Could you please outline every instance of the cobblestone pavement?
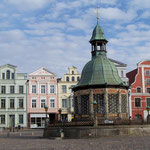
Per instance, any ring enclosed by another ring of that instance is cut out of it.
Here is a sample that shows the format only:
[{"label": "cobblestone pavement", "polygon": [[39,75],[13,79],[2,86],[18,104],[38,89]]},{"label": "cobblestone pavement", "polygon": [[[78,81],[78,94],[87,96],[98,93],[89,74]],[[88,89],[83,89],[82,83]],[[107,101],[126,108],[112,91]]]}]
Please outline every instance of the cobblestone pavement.
[{"label": "cobblestone pavement", "polygon": [[0,133],[0,150],[150,150],[150,136],[140,137],[126,137],[128,136],[122,137],[106,137],[91,139],[56,139],[58,140],[46,139],[42,138],[42,131],[40,130],[29,130],[31,131],[22,132],[20,137],[20,133],[12,133],[8,136],[7,132],[3,133]]}]

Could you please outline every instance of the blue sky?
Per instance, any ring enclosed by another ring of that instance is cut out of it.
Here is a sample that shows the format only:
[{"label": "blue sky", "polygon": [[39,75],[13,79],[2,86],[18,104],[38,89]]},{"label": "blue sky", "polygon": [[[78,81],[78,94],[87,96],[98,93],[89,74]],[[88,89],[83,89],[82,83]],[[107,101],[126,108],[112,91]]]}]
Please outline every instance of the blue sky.
[{"label": "blue sky", "polygon": [[100,25],[102,28],[109,43],[107,45],[108,57],[122,62],[127,64],[127,71],[136,68],[136,64],[143,59],[150,59],[150,1],[148,0],[100,0],[76,0],[1,0],[0,7],[0,65],[9,63],[18,66],[18,71],[20,72],[31,73],[43,66],[55,73],[60,77],[67,72],[67,68],[72,65],[77,67],[80,72],[85,64],[91,59],[91,47],[88,41],[90,40],[94,28],[96,24],[96,15],[94,11],[98,4],[100,7]]}]

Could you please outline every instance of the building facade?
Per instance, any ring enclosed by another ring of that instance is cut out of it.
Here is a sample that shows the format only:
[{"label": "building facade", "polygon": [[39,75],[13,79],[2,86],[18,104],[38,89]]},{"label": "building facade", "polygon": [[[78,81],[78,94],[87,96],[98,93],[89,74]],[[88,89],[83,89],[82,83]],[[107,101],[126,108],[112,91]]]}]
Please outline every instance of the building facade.
[{"label": "building facade", "polygon": [[62,120],[66,120],[71,121],[73,113],[74,113],[74,107],[73,96],[72,87],[76,85],[80,79],[81,76],[78,71],[76,67],[73,66],[68,68],[68,72],[60,79],[58,79],[58,90],[59,104],[59,108],[61,108],[61,118]]},{"label": "building facade", "polygon": [[17,67],[9,64],[5,64],[7,65],[0,66],[0,127],[4,127],[7,128],[12,127],[16,127],[20,125],[22,127],[27,127],[27,74],[25,73],[17,73]]},{"label": "building facade", "polygon": [[29,73],[28,90],[28,124],[30,128],[44,128],[45,126],[45,120],[46,116],[45,107],[46,105],[48,108],[47,115],[49,119],[50,122],[55,122],[53,121],[57,120],[58,114],[58,105],[57,86],[57,78],[55,74],[42,67],[38,70],[30,74]]},{"label": "building facade", "polygon": [[137,64],[137,69],[131,71],[127,73],[127,77],[129,78],[129,83],[131,87],[131,94],[130,98],[131,104],[131,110],[132,114],[131,115],[133,119],[144,119],[145,121],[147,120],[148,112],[147,107],[150,107],[150,60],[144,60]]},{"label": "building facade", "polygon": [[126,69],[127,65],[121,62],[111,59],[108,59],[112,62],[113,62],[116,67],[118,71],[118,73],[120,77],[123,81],[124,83],[128,85],[129,83],[128,82],[128,78],[126,76]]}]

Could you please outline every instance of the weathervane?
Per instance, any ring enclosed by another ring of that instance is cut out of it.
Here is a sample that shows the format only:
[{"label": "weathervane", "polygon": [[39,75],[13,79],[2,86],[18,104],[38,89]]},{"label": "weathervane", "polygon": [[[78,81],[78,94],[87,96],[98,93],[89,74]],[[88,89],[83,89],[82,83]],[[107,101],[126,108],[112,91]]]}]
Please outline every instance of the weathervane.
[{"label": "weathervane", "polygon": [[99,7],[97,7],[95,11],[95,12],[97,16],[97,25],[99,22]]}]

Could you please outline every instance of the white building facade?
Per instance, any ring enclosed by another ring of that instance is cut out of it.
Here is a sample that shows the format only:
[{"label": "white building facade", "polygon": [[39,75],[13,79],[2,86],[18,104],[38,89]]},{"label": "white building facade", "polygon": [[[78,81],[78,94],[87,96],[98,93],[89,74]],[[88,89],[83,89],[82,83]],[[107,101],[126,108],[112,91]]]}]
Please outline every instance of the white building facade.
[{"label": "white building facade", "polygon": [[16,127],[20,126],[23,127],[27,127],[27,74],[25,73],[17,73],[17,67],[9,64],[5,64],[7,65],[0,66],[0,127],[8,128],[12,127]]}]

